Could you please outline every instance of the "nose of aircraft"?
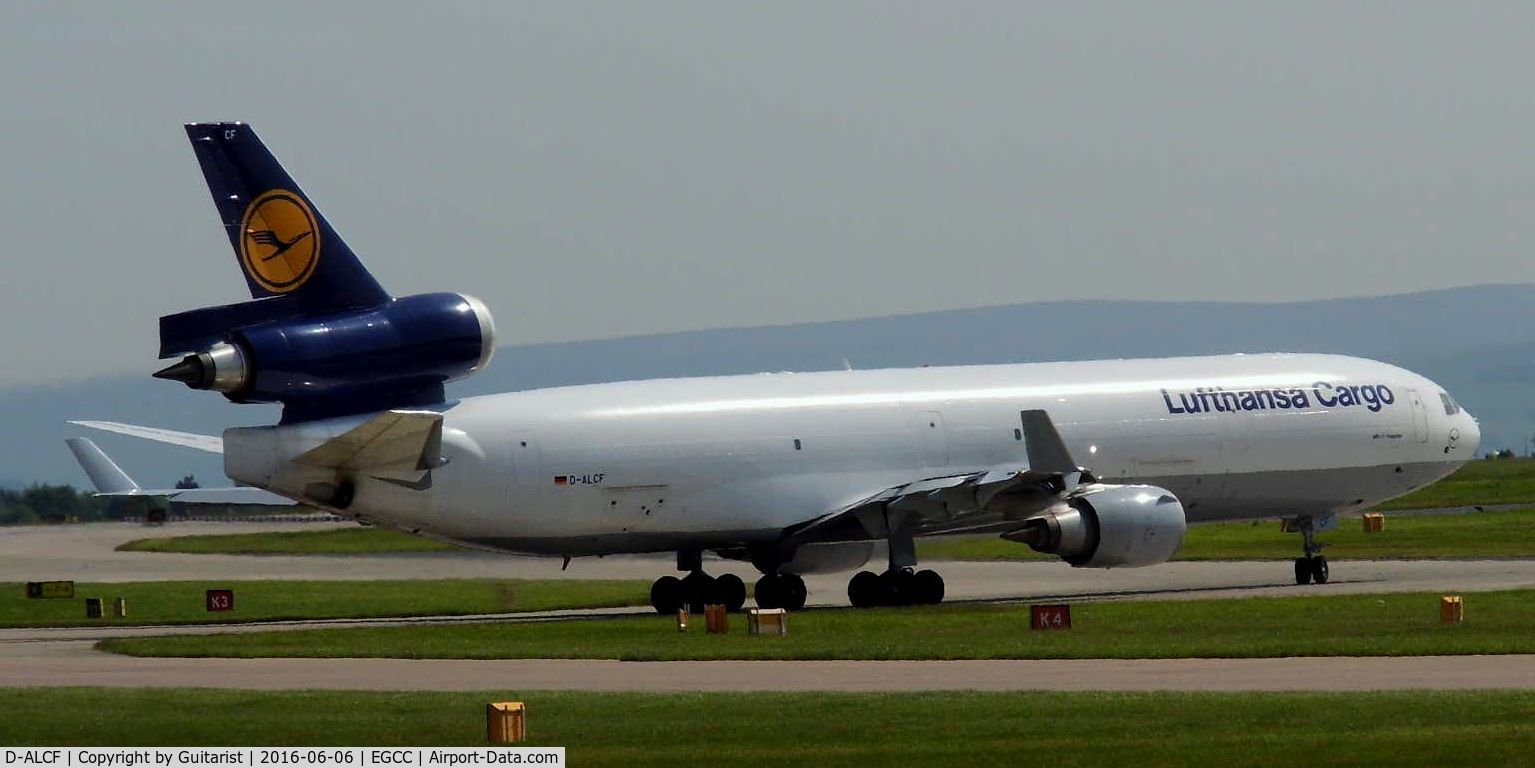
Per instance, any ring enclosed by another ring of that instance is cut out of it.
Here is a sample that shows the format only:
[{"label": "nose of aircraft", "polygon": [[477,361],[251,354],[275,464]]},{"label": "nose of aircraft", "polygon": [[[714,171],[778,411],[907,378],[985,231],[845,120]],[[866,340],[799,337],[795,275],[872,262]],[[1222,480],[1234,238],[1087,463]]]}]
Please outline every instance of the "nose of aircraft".
[{"label": "nose of aircraft", "polygon": [[1481,435],[1478,422],[1470,413],[1462,409],[1458,419],[1459,424],[1453,428],[1458,429],[1460,434],[1459,441],[1460,447],[1467,455],[1475,457],[1479,448]]}]

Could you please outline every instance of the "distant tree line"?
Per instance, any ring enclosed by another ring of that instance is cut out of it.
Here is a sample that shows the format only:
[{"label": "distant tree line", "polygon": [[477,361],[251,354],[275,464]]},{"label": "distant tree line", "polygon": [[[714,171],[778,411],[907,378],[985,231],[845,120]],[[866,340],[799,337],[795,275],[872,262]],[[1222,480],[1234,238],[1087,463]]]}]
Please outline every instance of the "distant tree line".
[{"label": "distant tree line", "polygon": [[127,505],[113,504],[111,500],[94,498],[91,493],[76,490],[73,486],[40,484],[21,490],[0,489],[0,525],[27,524],[50,522],[66,522],[74,519],[82,522],[119,518],[128,513]]}]

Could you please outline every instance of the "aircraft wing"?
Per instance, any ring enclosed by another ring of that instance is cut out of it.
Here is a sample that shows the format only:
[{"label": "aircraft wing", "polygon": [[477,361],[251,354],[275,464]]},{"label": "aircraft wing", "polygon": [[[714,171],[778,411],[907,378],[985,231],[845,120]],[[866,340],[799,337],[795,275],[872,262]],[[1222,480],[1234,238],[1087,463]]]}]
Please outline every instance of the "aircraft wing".
[{"label": "aircraft wing", "polygon": [[190,432],[178,432],[172,429],[161,429],[157,427],[142,427],[135,424],[123,424],[113,421],[72,421],[68,423],[93,429],[152,440],[158,443],[168,443],[211,453],[224,453],[224,438],[211,435],[201,435]]},{"label": "aircraft wing", "polygon": [[1041,410],[1020,412],[1028,459],[1019,466],[1004,466],[944,476],[918,479],[878,491],[843,508],[788,530],[788,540],[795,543],[850,541],[884,538],[899,530],[909,530],[915,536],[961,533],[1004,532],[1018,528],[1022,521],[1040,513],[1081,483],[1094,481],[1090,473],[1076,465],[1047,414]]}]

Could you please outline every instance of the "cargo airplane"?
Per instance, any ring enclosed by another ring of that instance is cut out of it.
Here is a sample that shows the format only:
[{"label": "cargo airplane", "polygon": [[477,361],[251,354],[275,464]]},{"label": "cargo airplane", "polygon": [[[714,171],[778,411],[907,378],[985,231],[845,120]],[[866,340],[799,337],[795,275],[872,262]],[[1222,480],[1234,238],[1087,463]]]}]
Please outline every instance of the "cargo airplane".
[{"label": "cargo airplane", "polygon": [[[650,599],[660,613],[704,601],[743,606],[747,587],[736,575],[709,576],[702,554],[751,562],[762,574],[753,587],[758,606],[799,608],[808,597],[801,573],[858,569],[880,550],[883,569],[857,571],[847,588],[854,606],[936,603],[945,593],[941,576],[917,566],[916,537],[990,533],[1082,568],[1147,567],[1173,557],[1189,523],[1278,516],[1296,520],[1304,543],[1293,569],[1297,583],[1327,582],[1329,570],[1314,533],[1318,523],[1411,491],[1445,476],[1475,454],[1478,423],[1432,380],[1390,364],[1335,355],[1273,354],[769,374],[618,382],[448,399],[443,385],[485,368],[495,347],[491,312],[476,298],[448,293],[395,297],[384,290],[245,123],[208,123],[185,127],[254,300],[161,317],[160,356],[177,360],[154,376],[217,392],[237,403],[281,403],[280,424],[227,429],[220,440],[117,425],[123,431],[222,452],[228,477],[307,505],[428,536],[501,551],[571,557],[617,553],[674,552],[680,574],[656,579]],[[1001,337],[1047,329],[997,329]]]}]

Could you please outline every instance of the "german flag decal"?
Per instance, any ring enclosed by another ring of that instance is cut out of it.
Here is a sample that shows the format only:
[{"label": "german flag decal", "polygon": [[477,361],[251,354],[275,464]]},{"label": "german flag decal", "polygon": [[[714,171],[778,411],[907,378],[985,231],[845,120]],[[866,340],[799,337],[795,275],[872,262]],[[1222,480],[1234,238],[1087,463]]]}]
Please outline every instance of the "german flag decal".
[{"label": "german flag decal", "polygon": [[554,477],[554,484],[557,486],[565,486],[569,484],[569,479],[567,475],[559,475]]}]

